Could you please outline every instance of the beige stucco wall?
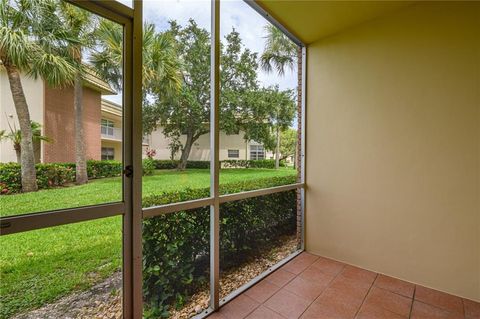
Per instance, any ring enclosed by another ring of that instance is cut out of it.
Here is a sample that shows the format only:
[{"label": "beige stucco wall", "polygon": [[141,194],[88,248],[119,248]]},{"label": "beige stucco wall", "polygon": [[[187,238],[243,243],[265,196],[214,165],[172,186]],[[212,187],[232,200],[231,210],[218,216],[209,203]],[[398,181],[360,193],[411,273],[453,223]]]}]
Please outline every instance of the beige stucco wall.
[{"label": "beige stucco wall", "polygon": [[114,148],[114,160],[121,161],[122,161],[122,143],[119,141],[113,141],[102,139],[101,143],[101,147],[112,148]]},{"label": "beige stucco wall", "polygon": [[415,5],[315,42],[308,49],[307,133],[306,247],[309,251],[437,289],[480,301],[480,3],[426,3]]},{"label": "beige stucco wall", "polygon": [[[250,144],[257,144],[253,142],[246,143],[243,137],[243,133],[235,135],[228,135],[223,132],[220,132],[220,139],[219,156],[220,160],[235,159],[242,160],[249,159],[249,149]],[[170,157],[169,140],[163,135],[161,126],[148,136],[148,147],[156,150],[156,158],[161,159],[169,159]],[[203,134],[193,145],[190,153],[189,160],[203,160],[208,161],[210,158],[210,139],[209,134]],[[235,150],[239,150],[239,158],[228,158],[228,149]],[[266,158],[273,158],[273,152],[266,152]],[[181,143],[185,143],[186,136],[182,135],[180,139]],[[178,152],[175,158],[179,159],[182,152]],[[147,147],[144,147],[144,152],[145,150]]]},{"label": "beige stucco wall", "polygon": [[[21,75],[22,86],[26,96],[27,103],[29,107],[31,120],[39,123],[43,125],[44,109],[43,110],[44,92],[44,88],[43,81],[39,79],[36,80],[27,76]],[[7,74],[4,68],[0,66],[0,131],[3,130],[10,131],[8,124],[10,122],[11,126],[16,125],[17,129],[19,128],[17,117],[10,88]],[[16,162],[16,156],[11,142],[7,140],[0,142],[0,162]]]}]

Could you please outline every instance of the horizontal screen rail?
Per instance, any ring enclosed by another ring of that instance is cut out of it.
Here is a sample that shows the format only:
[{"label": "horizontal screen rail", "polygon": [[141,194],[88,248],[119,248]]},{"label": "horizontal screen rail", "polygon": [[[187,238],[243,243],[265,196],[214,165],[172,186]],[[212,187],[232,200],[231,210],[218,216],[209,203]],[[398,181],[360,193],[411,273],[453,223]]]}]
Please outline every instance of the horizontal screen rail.
[{"label": "horizontal screen rail", "polygon": [[175,212],[180,211],[188,210],[198,208],[212,205],[214,202],[214,197],[206,198],[174,203],[146,208],[143,209],[143,218],[151,218],[157,216]]},{"label": "horizontal screen rail", "polygon": [[292,184],[262,189],[243,192],[239,193],[221,195],[219,198],[221,204],[222,203],[240,200],[255,197],[267,195],[275,193],[282,192],[301,188],[305,187],[303,183],[296,183]]},{"label": "horizontal screen rail", "polygon": [[27,214],[0,218],[0,235],[7,235],[27,231],[57,226],[91,220],[119,215],[123,215],[124,211],[124,203],[122,202],[75,208],[57,210],[55,211]]}]

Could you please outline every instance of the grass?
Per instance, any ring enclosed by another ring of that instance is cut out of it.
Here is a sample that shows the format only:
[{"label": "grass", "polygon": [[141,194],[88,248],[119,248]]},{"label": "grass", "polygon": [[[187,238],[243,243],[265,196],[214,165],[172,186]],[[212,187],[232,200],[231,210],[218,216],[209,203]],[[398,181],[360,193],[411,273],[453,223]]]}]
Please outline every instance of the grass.
[{"label": "grass", "polygon": [[[85,185],[61,188],[42,190],[34,193],[0,196],[0,216],[7,216],[58,209],[77,207],[110,202],[120,201],[122,192],[121,183],[121,177],[94,180]],[[200,187],[208,187],[210,178],[209,170],[203,169],[190,169],[185,171],[167,170],[157,170],[153,176],[147,176],[143,178],[142,187],[142,195],[146,196],[164,191],[170,191],[187,187],[195,188]],[[225,183],[241,181],[247,178],[263,178],[275,176],[284,176],[291,175],[296,172],[292,169],[284,168],[279,170],[265,169],[226,169],[221,171],[220,176],[220,184]]]},{"label": "grass", "polygon": [[[8,318],[15,314],[39,307],[77,290],[83,290],[109,276],[121,268],[122,230],[122,220],[120,216],[44,229],[0,237],[0,318]],[[93,181],[85,185],[39,191],[34,193],[0,196],[0,215],[4,216],[117,201],[121,199],[121,178],[109,178]],[[143,196],[188,187],[208,187],[210,176],[208,170],[188,170],[183,172],[173,171],[157,171],[154,175],[143,178]],[[221,171],[219,183],[224,183],[275,176],[283,176],[295,174],[295,170],[287,169],[276,170],[262,169],[230,169]]]}]

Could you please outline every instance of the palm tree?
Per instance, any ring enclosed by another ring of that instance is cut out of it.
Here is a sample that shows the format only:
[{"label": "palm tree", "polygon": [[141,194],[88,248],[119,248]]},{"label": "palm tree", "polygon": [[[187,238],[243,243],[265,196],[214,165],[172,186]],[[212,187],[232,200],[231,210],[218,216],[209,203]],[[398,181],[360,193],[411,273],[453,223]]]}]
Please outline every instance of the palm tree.
[{"label": "palm tree", "polygon": [[[280,76],[284,76],[286,68],[293,69],[296,63],[298,68],[298,76],[297,113],[297,136],[296,167],[300,168],[301,161],[300,152],[300,148],[302,135],[301,126],[302,102],[301,98],[302,86],[302,49],[294,43],[279,29],[270,24],[265,27],[266,35],[265,39],[266,39],[264,50],[260,58],[261,65],[264,70],[268,72],[272,72],[274,68]],[[301,239],[301,212],[297,210],[297,239]],[[277,138],[277,149],[276,154],[278,160],[278,149],[279,151],[280,142],[279,138]],[[297,190],[297,201],[299,201],[301,197],[300,192]],[[297,171],[297,180],[300,181],[300,170]]]},{"label": "palm tree", "polygon": [[[144,103],[147,103],[146,95],[153,94],[166,98],[179,91],[181,84],[180,61],[177,53],[175,41],[173,36],[167,32],[161,33],[157,33],[153,24],[145,23],[143,35],[143,50],[142,81],[144,97]],[[107,80],[112,87],[118,90],[122,90],[123,36],[123,31],[120,25],[105,19],[101,20],[95,34],[97,42],[95,49],[90,58],[90,61],[93,65],[97,73],[103,78]]]},{"label": "palm tree", "polygon": [[298,58],[299,47],[293,42],[279,29],[273,25],[269,24],[264,28],[266,33],[264,50],[260,58],[261,65],[264,70],[268,72],[272,72],[274,68],[279,75],[284,76],[286,68],[293,69]]},{"label": "palm tree", "polygon": [[[64,24],[70,35],[76,41],[69,48],[73,57],[78,65],[82,67],[82,50],[94,46],[94,36],[95,25],[94,16],[89,12],[67,3],[61,0],[59,7],[59,14]],[[74,112],[75,144],[76,184],[81,185],[88,182],[85,145],[83,121],[83,116],[84,112],[83,105],[83,69],[79,67],[75,75],[74,86]]]},{"label": "palm tree", "polygon": [[[271,72],[275,69],[280,76],[284,76],[286,68],[293,70],[296,63],[301,61],[301,51],[297,45],[293,42],[279,29],[270,24],[265,27],[266,34],[265,38],[266,40],[264,50],[260,57],[260,63],[263,69],[267,72]],[[275,153],[276,167],[278,170],[279,164],[280,133],[277,128],[277,143]],[[297,107],[298,108],[297,115],[301,114],[301,102],[299,99]],[[301,84],[299,80],[299,93],[301,88]],[[301,66],[299,66],[299,70],[301,73]]]},{"label": "palm tree", "polygon": [[[157,92],[171,93],[177,92],[181,85],[180,63],[177,54],[173,36],[167,33],[157,33],[153,24],[145,23],[143,35],[143,56],[142,79],[143,91],[148,93]],[[94,66],[97,72],[112,85],[115,89],[122,90],[123,37],[123,31],[120,25],[108,20],[102,20],[99,24],[96,32],[97,42],[97,47],[96,51],[92,53],[90,61]]]},{"label": "palm tree", "polygon": [[20,73],[24,73],[34,78],[40,77],[48,84],[52,86],[72,85],[77,70],[75,62],[69,58],[67,45],[70,41],[55,12],[56,4],[51,0],[0,0],[0,65],[4,67],[7,73],[21,133],[21,170],[22,192],[37,191],[33,141],[33,136],[29,111],[21,80]]},{"label": "palm tree", "polygon": [[[21,143],[22,137],[21,130],[17,129],[15,123],[13,125],[9,122],[9,126],[10,132],[8,133],[5,131],[0,131],[0,141],[5,140],[10,140],[16,153],[17,161],[20,165],[21,157]],[[47,142],[51,142],[51,139],[41,134],[41,124],[37,122],[32,121],[31,124],[32,135],[32,139],[33,143],[42,141]]]}]

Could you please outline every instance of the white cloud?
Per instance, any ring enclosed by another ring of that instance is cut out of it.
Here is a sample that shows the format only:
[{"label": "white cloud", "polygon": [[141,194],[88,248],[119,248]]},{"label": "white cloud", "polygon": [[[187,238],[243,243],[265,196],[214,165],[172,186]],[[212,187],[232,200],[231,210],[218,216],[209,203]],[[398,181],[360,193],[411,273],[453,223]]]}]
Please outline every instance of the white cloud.
[{"label": "white cloud", "polygon": [[[162,31],[168,28],[168,20],[175,20],[182,25],[186,24],[190,18],[194,19],[200,26],[208,30],[211,28],[211,2],[207,0],[144,0],[143,9],[144,20],[154,23],[158,31]],[[220,10],[220,32],[222,38],[234,28],[239,32],[245,46],[251,50],[260,54],[263,50],[265,32],[264,28],[269,22],[267,21],[243,1],[239,0],[232,0],[230,1],[221,1]],[[259,73],[259,81],[265,86],[278,84],[283,89],[292,88],[296,88],[296,70],[290,71],[289,69],[283,77],[276,74],[268,74],[260,70]]]},{"label": "white cloud", "polygon": [[[194,19],[200,27],[204,28],[210,31],[211,25],[211,2],[208,0],[144,0],[143,5],[143,19],[154,24],[158,31],[166,30],[169,26],[168,21],[175,20],[182,25],[187,24],[189,19]],[[232,0],[228,1],[222,0],[220,7],[220,31],[222,40],[233,28],[239,32],[244,45],[252,51],[260,54],[263,50],[265,33],[264,28],[269,22],[252,9],[243,0]],[[284,76],[280,76],[275,73],[267,73],[259,69],[258,79],[263,86],[277,85],[282,89],[296,89],[297,78],[297,74],[296,70],[287,70]],[[111,97],[106,98],[117,102],[121,102],[121,96]],[[125,0],[121,2],[131,3],[131,0]]]}]

